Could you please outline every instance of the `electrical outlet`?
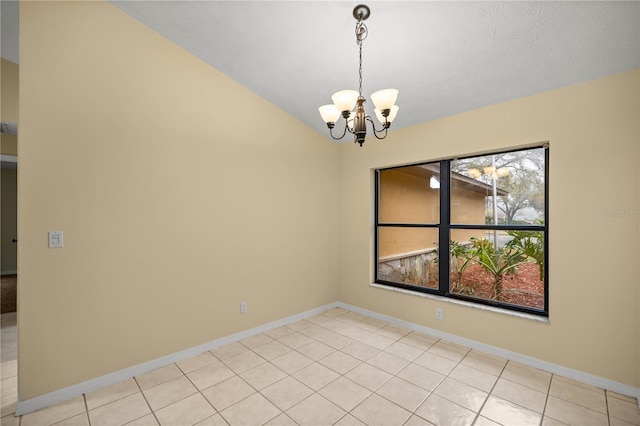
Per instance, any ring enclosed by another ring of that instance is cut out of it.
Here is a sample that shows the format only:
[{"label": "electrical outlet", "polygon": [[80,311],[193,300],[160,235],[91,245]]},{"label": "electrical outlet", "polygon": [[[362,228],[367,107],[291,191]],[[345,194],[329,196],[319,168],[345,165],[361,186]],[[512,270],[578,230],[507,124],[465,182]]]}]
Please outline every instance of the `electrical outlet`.
[{"label": "electrical outlet", "polygon": [[444,309],[437,308],[436,311],[436,319],[439,320],[443,320],[444,315],[443,310]]},{"label": "electrical outlet", "polygon": [[240,312],[243,314],[247,312],[247,303],[246,301],[242,301],[240,305]]}]

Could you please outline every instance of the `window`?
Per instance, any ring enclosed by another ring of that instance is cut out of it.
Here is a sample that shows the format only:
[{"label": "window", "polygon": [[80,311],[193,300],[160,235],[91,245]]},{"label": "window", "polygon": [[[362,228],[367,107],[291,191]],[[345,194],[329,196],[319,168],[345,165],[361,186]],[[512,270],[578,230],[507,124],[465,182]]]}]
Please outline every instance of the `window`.
[{"label": "window", "polygon": [[376,233],[375,243],[376,283],[544,316],[548,316],[548,205],[548,146],[376,170],[376,192],[375,211]]}]

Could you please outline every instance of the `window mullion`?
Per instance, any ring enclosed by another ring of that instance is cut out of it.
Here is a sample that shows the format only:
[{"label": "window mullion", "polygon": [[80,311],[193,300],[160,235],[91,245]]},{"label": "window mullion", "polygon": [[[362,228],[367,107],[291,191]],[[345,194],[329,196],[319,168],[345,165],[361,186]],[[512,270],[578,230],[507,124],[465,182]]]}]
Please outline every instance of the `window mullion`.
[{"label": "window mullion", "polygon": [[438,246],[439,250],[438,270],[439,276],[439,293],[445,295],[449,293],[450,267],[449,268],[450,258],[450,245],[449,241],[450,237],[450,162],[446,160],[440,161],[440,212],[439,235],[439,242]]},{"label": "window mullion", "polygon": [[380,170],[376,170],[374,178],[374,198],[375,196],[374,205],[374,230],[375,234],[374,239],[374,269],[373,273],[374,281],[378,281],[378,271],[379,249],[379,214],[380,192]]},{"label": "window mullion", "polygon": [[544,183],[544,221],[545,219],[544,228],[544,248],[543,246],[544,254],[544,272],[545,276],[544,285],[544,312],[549,313],[549,293],[548,282],[549,272],[548,267],[549,263],[549,259],[548,255],[549,251],[549,208],[548,210],[549,202],[549,149],[547,144],[544,148],[545,160]]}]

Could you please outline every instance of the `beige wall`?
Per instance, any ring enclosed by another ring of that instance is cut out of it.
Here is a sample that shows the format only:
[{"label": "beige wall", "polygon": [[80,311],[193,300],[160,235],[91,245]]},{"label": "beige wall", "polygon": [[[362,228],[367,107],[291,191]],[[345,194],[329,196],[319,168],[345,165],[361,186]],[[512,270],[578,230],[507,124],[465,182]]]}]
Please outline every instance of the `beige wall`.
[{"label": "beige wall", "polygon": [[0,210],[0,220],[1,224],[0,231],[1,243],[0,241],[1,258],[0,271],[5,273],[16,271],[17,267],[17,257],[16,244],[11,241],[17,237],[17,169],[3,168],[0,171]]},{"label": "beige wall", "polygon": [[[149,29],[106,2],[20,2],[20,66],[19,271],[19,389],[21,401],[323,305],[337,300],[337,242],[338,146]],[[64,249],[47,249],[48,230],[64,230]],[[249,312],[241,316],[238,305],[247,300]],[[274,123],[286,131],[271,131]]]},{"label": "beige wall", "polygon": [[[391,132],[384,144],[369,137],[363,149],[355,149],[349,144],[340,147],[340,300],[375,311],[637,387],[640,383],[639,356],[639,220],[637,216],[613,217],[605,213],[609,209],[639,209],[639,71],[624,73]],[[550,324],[544,323],[370,287],[373,274],[373,169],[546,142],[550,144],[549,258]],[[435,321],[435,307],[445,308],[445,321]]]}]

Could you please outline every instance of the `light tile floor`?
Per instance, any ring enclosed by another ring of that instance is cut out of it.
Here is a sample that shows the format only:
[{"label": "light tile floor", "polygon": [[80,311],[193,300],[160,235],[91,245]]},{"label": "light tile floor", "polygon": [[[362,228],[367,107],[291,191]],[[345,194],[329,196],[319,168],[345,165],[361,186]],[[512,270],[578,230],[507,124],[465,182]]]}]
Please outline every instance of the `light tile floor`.
[{"label": "light tile floor", "polygon": [[640,425],[638,405],[635,399],[499,358],[342,309],[336,308],[306,319],[223,347],[18,418],[11,414],[15,408],[15,318],[2,316],[2,425],[172,425],[443,425],[544,425],[600,425],[613,426]]},{"label": "light tile floor", "polygon": [[0,422],[1,426],[5,424],[4,416],[15,412],[17,396],[17,339],[16,312],[0,314],[0,357],[1,367],[0,374],[1,382],[0,386],[1,394],[1,413],[2,419]]}]

